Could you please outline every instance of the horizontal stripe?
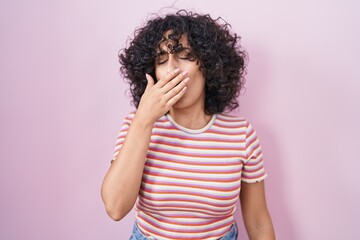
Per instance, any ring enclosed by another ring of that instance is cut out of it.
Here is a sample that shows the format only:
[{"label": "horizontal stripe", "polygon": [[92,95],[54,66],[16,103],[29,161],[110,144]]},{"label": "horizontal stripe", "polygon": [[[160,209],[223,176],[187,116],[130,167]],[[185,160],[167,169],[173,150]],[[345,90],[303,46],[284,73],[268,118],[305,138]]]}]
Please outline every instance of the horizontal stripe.
[{"label": "horizontal stripe", "polygon": [[146,166],[163,167],[173,167],[177,167],[186,169],[189,168],[202,170],[206,169],[208,170],[213,169],[216,173],[216,170],[224,170],[226,173],[226,169],[232,172],[241,170],[242,166],[242,159],[234,158],[223,159],[219,158],[209,159],[202,159],[188,158],[183,156],[180,158],[173,158],[174,156],[166,154],[162,154],[149,152],[147,156],[147,159],[145,163]]},{"label": "horizontal stripe", "polygon": [[143,177],[143,181],[147,183],[154,184],[157,182],[160,184],[164,183],[165,184],[171,184],[169,185],[176,184],[184,184],[192,186],[200,186],[198,187],[204,186],[211,187],[228,190],[229,189],[235,187],[239,187],[238,181],[239,180],[235,181],[222,182],[221,185],[216,181],[206,181],[190,179],[185,179],[171,178],[158,175],[154,175],[144,174]]},{"label": "horizontal stripe", "polygon": [[199,195],[192,198],[183,194],[160,194],[156,195],[140,190],[142,197],[143,195],[142,202],[149,205],[146,207],[150,207],[159,210],[159,208],[179,206],[188,207],[193,209],[197,209],[195,205],[198,205],[206,208],[210,206],[210,210],[214,212],[214,206],[218,207],[217,212],[222,212],[223,210],[228,211],[235,206],[233,206],[234,201],[237,201],[237,197],[231,198],[233,199],[227,200],[222,199],[220,200],[214,199],[210,199],[206,197],[203,197]]},{"label": "horizontal stripe", "polygon": [[165,153],[166,153],[178,156],[196,157],[207,158],[221,158],[234,157],[238,157],[239,155],[240,154],[226,152],[228,153],[223,152],[215,151],[211,153],[202,153],[186,152],[179,150],[170,149],[155,147],[151,147],[150,145],[149,150],[150,151],[158,152]]},{"label": "horizontal stripe", "polygon": [[[199,221],[202,219],[210,219],[222,217],[224,215],[219,213],[215,214],[207,212],[199,211],[199,209],[179,209],[176,211],[170,208],[168,209],[164,208],[159,211],[159,209],[155,207],[148,206],[144,201],[139,201],[135,206],[135,210],[139,213],[145,213],[150,214],[156,216],[161,216],[167,218],[172,218],[170,219],[176,218],[176,220],[180,225],[184,218],[185,219],[193,219],[190,221]],[[228,212],[228,216],[235,212],[236,208],[236,205],[232,210]]]},{"label": "horizontal stripe", "polygon": [[201,150],[215,151],[222,150],[228,150],[235,151],[239,152],[245,149],[245,147],[234,146],[234,143],[219,142],[219,140],[212,142],[208,141],[205,145],[203,141],[201,141],[190,143],[188,140],[185,144],[181,142],[177,141],[171,141],[171,139],[157,138],[159,139],[152,139],[150,143],[150,146],[169,147],[169,148],[173,147],[182,149]]},{"label": "horizontal stripe", "polygon": [[[138,202],[135,208],[139,212],[155,215],[154,214],[160,215],[165,217],[176,218],[187,217],[187,218],[191,217],[211,219],[225,216],[229,216],[233,213],[237,206],[231,207],[228,211],[218,212],[215,211],[211,208],[207,208],[196,206],[192,207],[187,205],[177,205],[175,210],[174,206],[154,206],[148,203],[146,198],[142,196],[142,200]],[[178,220],[179,225],[182,222]]]},{"label": "horizontal stripe", "polygon": [[[211,204],[200,203],[188,200],[189,201],[179,202],[175,203],[169,202],[164,203],[165,201],[157,203],[159,205],[152,205],[152,199],[147,199],[149,198],[141,193],[140,196],[142,196],[141,207],[145,212],[149,213],[149,209],[157,212],[166,210],[168,211],[187,212],[191,212],[192,214],[200,212],[208,216],[216,216],[221,217],[225,215],[225,212],[229,213],[233,212],[234,206],[228,207],[222,207]],[[235,203],[233,201],[232,205]],[[235,201],[236,203],[236,198]]]},{"label": "horizontal stripe", "polygon": [[[241,180],[241,178],[240,174],[236,174],[236,176],[225,176],[225,177],[220,173],[216,175],[208,176],[207,177],[207,178],[199,176],[194,175],[189,176],[185,175],[181,175],[181,173],[175,173],[161,173],[161,177],[174,178],[182,179],[197,180],[209,183],[209,182],[213,182],[215,181],[219,183],[224,183],[235,182]],[[157,172],[152,169],[151,171],[146,169],[145,168],[143,177],[152,176],[159,176],[160,172]],[[198,173],[197,175],[199,175],[199,173],[199,172],[192,171],[192,173]]]},{"label": "horizontal stripe", "polygon": [[[198,219],[192,218],[183,218],[181,222],[181,227],[187,227],[198,226],[200,227],[206,224],[210,224],[219,222],[220,221],[228,219],[228,216],[224,216],[226,217],[213,218],[209,219],[205,219],[197,218]],[[151,214],[152,215],[147,215],[150,217],[156,219],[156,221],[163,221],[166,223],[173,224],[179,226],[178,222],[180,221],[169,218],[164,218],[163,216],[159,216]]]},{"label": "horizontal stripe", "polygon": [[238,189],[238,186],[221,187],[217,186],[212,186],[201,184],[190,184],[186,182],[187,183],[172,181],[173,182],[165,181],[159,181],[158,179],[156,180],[145,179],[144,181],[143,179],[143,183],[147,185],[161,185],[170,187],[172,186],[181,187],[185,187],[198,189],[198,188],[211,190],[224,191],[233,191]]},{"label": "horizontal stripe", "polygon": [[233,195],[235,191],[229,192],[231,193],[220,191],[215,191],[207,189],[207,191],[204,191],[204,189],[193,189],[186,187],[181,187],[181,188],[174,186],[170,189],[166,188],[161,188],[165,186],[158,185],[156,189],[151,188],[151,186],[143,184],[140,189],[145,192],[150,193],[154,196],[157,194],[174,194],[186,195],[190,197],[195,196],[195,198],[200,196],[205,197],[210,199],[221,200],[228,200],[233,199],[237,197],[237,195]]},{"label": "horizontal stripe", "polygon": [[[160,166],[162,165],[153,164],[155,163],[151,164],[147,162],[145,165],[144,172],[148,173],[149,174],[157,175],[160,173],[165,173],[176,172],[177,174],[181,173],[185,175],[187,173],[199,173],[203,174],[200,176],[203,176],[211,178],[211,176],[207,176],[204,174],[215,174],[220,175],[220,177],[224,177],[231,178],[235,176],[228,176],[231,174],[237,174],[240,172],[236,169],[232,169],[232,168],[224,170],[222,169],[209,169],[211,168],[201,169],[182,168],[176,167],[176,168],[169,166],[167,167],[166,171]],[[149,165],[151,166],[149,168],[148,165]]]}]

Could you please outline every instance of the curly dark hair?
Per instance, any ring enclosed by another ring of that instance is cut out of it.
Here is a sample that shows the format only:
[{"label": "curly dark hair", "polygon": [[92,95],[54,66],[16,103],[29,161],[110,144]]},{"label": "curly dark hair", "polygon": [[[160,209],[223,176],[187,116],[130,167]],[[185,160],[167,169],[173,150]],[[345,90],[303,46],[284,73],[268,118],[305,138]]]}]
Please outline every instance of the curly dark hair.
[{"label": "curly dark hair", "polygon": [[[191,47],[191,54],[196,57],[190,60],[195,59],[200,62],[199,66],[205,78],[205,112],[208,114],[221,113],[225,111],[231,111],[239,106],[237,98],[245,83],[247,53],[241,47],[239,43],[240,37],[236,34],[230,32],[230,25],[220,17],[216,19],[212,19],[209,14],[203,15],[184,10],[180,10],[173,14],[169,14],[164,17],[157,17],[148,21],[144,27],[136,29],[132,40],[129,47],[120,50],[118,55],[121,66],[120,71],[124,77],[130,84],[130,89],[133,99],[132,103],[138,108],[141,97],[145,90],[147,83],[145,73],[150,74],[155,80],[155,61],[159,53],[157,50],[165,32],[172,29],[169,39],[175,40],[176,45],[182,34],[186,34],[189,43]],[[182,48],[174,45],[173,49]]]}]

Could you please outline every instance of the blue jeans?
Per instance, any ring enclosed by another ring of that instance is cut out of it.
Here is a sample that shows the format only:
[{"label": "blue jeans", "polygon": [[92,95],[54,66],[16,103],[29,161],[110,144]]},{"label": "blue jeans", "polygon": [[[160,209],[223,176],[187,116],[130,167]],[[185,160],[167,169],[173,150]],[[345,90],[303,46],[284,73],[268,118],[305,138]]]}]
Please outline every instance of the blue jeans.
[{"label": "blue jeans", "polygon": [[[129,240],[148,240],[155,239],[156,238],[150,237],[147,238],[140,230],[136,222],[135,222],[132,235]],[[223,236],[224,237],[219,238],[219,240],[237,240],[238,236],[238,230],[236,222],[234,222],[231,227],[230,231]]]}]

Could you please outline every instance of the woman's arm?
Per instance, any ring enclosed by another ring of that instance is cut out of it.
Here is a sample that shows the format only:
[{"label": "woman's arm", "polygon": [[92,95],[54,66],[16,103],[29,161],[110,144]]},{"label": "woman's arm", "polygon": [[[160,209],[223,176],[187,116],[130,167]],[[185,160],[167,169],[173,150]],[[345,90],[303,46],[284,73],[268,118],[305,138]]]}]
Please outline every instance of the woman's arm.
[{"label": "woman's arm", "polygon": [[133,207],[136,201],[139,192],[146,156],[150,141],[153,126],[156,121],[169,110],[171,106],[179,100],[185,92],[186,81],[183,81],[185,74],[179,74],[179,71],[174,70],[156,84],[154,84],[154,80],[148,75],[148,84],[142,97],[135,115],[131,123],[119,153],[115,161],[113,161],[103,181],[101,189],[101,196],[108,214],[113,220],[118,221],[122,219]]},{"label": "woman's arm", "polygon": [[248,183],[242,182],[241,185],[240,199],[243,217],[245,226],[250,240],[275,240],[275,235],[271,219],[266,203],[264,181],[253,183]]},{"label": "woman's arm", "polygon": [[122,219],[133,208],[139,191],[142,177],[146,154],[148,150],[152,128],[152,124],[145,124],[135,116],[128,130],[126,137],[119,153],[115,161],[113,161],[103,181],[101,190],[101,194],[107,213],[113,220],[118,221]]}]

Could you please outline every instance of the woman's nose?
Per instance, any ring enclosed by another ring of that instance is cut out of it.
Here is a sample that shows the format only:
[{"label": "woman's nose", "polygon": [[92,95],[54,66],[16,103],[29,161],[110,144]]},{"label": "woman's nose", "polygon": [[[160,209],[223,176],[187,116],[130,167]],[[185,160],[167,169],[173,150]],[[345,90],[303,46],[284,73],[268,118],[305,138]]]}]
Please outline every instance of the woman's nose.
[{"label": "woman's nose", "polygon": [[178,68],[179,68],[178,60],[176,56],[176,54],[169,54],[168,60],[167,63],[168,63],[167,66],[167,73],[168,73]]}]

